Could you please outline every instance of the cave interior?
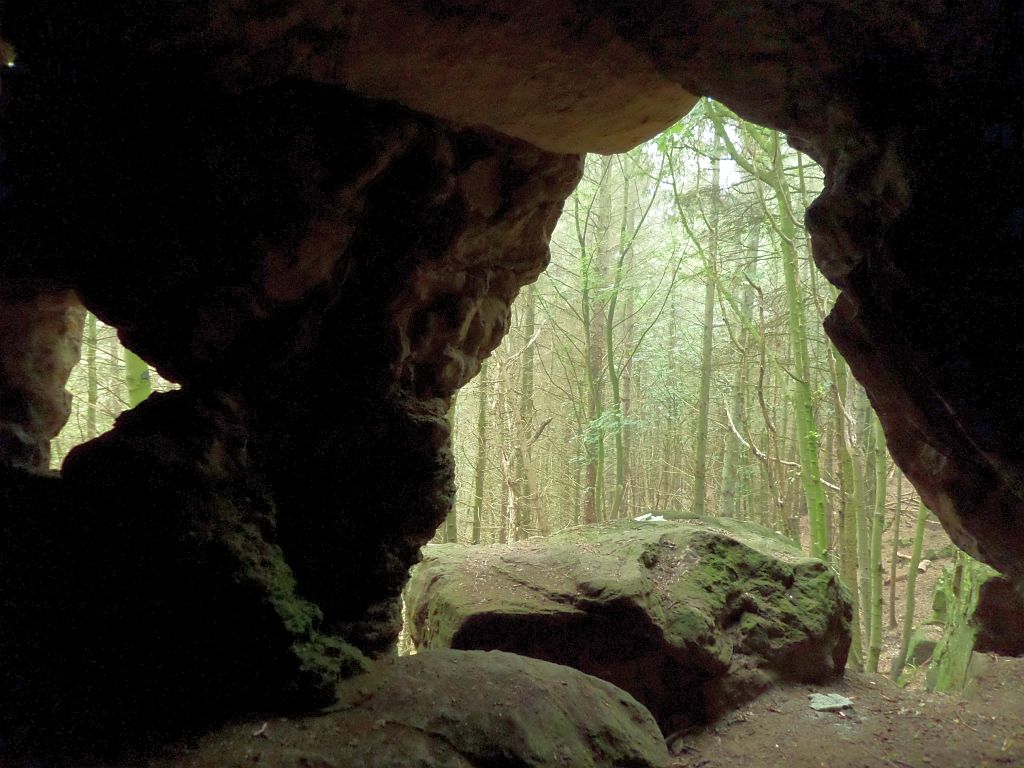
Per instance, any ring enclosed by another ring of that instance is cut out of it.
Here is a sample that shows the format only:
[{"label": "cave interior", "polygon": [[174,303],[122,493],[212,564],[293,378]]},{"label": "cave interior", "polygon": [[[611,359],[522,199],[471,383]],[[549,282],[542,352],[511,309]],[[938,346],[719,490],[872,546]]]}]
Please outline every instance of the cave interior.
[{"label": "cave interior", "polygon": [[[511,301],[545,268],[554,220],[580,177],[582,153],[622,151],[655,134],[706,95],[785,135],[826,169],[825,190],[807,214],[815,261],[841,294],[825,326],[880,413],[891,453],[960,547],[1024,582],[1024,410],[1019,380],[1024,358],[1019,309],[1024,280],[1024,52],[1016,42],[1024,12],[1012,3],[849,0],[781,4],[762,0],[627,2],[460,0],[449,2],[186,2],[153,5],[15,0],[0,7],[0,33],[18,52],[0,80],[0,474],[0,694],[5,750],[30,750],[57,743],[83,748],[169,738],[253,711],[303,711],[332,701],[335,684],[392,652],[401,622],[399,599],[410,568],[446,514],[453,492],[446,406],[504,336]],[[85,307],[119,330],[122,340],[182,389],[152,397],[120,418],[114,430],[72,451],[58,474],[48,471],[49,443],[69,415],[66,378],[79,356]]]}]

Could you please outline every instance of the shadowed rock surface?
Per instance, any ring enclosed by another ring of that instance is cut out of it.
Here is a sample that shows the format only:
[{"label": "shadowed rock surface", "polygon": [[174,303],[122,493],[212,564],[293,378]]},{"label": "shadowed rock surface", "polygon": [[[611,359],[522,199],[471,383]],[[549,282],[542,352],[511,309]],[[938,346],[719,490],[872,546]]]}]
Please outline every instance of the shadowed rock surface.
[{"label": "shadowed rock surface", "polygon": [[978,636],[974,650],[1012,656],[1024,656],[1024,601],[1016,591],[1012,582],[1004,576],[993,574],[993,576],[982,584],[979,591],[978,603],[974,612],[973,621],[978,627]]},{"label": "shadowed rock surface", "polygon": [[728,708],[754,697],[775,681],[820,682],[842,675],[850,645],[851,606],[845,590],[822,562],[807,558],[785,540],[760,526],[723,519],[690,523],[619,523],[577,529],[544,539],[509,546],[473,547],[450,545],[429,547],[405,594],[411,637],[418,648],[500,649],[571,666],[623,687],[651,710],[665,731],[715,718]]},{"label": "shadowed rock surface", "polygon": [[433,651],[381,662],[370,673],[341,685],[336,704],[321,712],[292,719],[234,725],[203,739],[198,746],[174,760],[153,762],[152,768],[237,768],[255,765],[295,768],[344,768],[360,766],[387,766],[391,768],[550,768],[557,765],[575,768],[663,768],[669,761],[663,738],[649,712],[621,690],[565,667],[505,653]]},{"label": "shadowed rock surface", "polygon": [[337,681],[367,668],[370,662],[350,644],[322,631],[322,610],[296,594],[296,579],[276,541],[274,506],[264,485],[249,471],[239,413],[230,400],[200,402],[183,392],[154,396],[119,419],[118,428],[69,456],[62,479],[3,471],[5,513],[0,520],[0,559],[6,568],[0,606],[7,621],[0,633],[0,687],[5,704],[0,722],[0,764],[21,764],[31,754],[76,765],[78,753],[108,759],[124,748],[142,747],[202,730],[232,714],[268,709],[292,712],[331,702]]}]

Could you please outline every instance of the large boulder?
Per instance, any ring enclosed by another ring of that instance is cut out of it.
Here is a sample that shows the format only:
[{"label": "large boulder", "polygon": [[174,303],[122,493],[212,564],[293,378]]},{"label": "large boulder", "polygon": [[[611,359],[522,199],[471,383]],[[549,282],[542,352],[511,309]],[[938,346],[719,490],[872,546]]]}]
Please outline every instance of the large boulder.
[{"label": "large boulder", "polygon": [[156,763],[151,768],[220,768],[257,765],[322,767],[465,768],[571,766],[575,768],[652,768],[668,764],[668,752],[651,714],[620,689],[561,666],[503,653],[437,651],[380,662],[372,672],[341,685],[338,702],[327,710],[305,718],[233,726],[205,738],[191,754]]},{"label": "large boulder", "polygon": [[715,521],[618,523],[574,529],[549,538],[503,547],[436,546],[428,548],[406,591],[407,621],[417,648],[499,649],[568,665],[618,685],[646,705],[666,730],[712,719],[731,706],[757,695],[775,680],[820,681],[842,674],[850,645],[851,601],[838,579],[821,561],[805,557],[790,542],[759,526],[721,519]]}]

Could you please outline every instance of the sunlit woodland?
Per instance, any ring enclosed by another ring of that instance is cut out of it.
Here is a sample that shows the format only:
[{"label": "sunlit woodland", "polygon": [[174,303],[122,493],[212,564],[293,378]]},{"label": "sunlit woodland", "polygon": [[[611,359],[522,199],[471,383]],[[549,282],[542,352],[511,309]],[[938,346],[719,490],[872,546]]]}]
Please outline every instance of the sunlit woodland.
[{"label": "sunlit woodland", "polygon": [[[824,184],[822,169],[775,132],[741,120],[720,105],[706,101],[662,135],[623,155],[587,157],[583,181],[568,201],[552,237],[550,267],[516,300],[507,337],[457,397],[450,412],[458,487],[456,503],[435,541],[480,545],[509,543],[571,527],[645,515],[679,517],[726,516],[756,522],[797,540],[808,554],[826,558],[839,572],[856,599],[853,665],[878,670],[885,632],[897,648],[890,666],[895,678],[901,672],[915,613],[914,591],[928,511],[888,457],[883,433],[864,392],[823,332],[822,323],[838,292],[814,268],[803,215]],[[116,415],[154,391],[174,387],[120,346],[115,331],[88,316],[81,363],[72,375],[73,416],[53,446],[55,466],[73,446],[110,428]]]}]

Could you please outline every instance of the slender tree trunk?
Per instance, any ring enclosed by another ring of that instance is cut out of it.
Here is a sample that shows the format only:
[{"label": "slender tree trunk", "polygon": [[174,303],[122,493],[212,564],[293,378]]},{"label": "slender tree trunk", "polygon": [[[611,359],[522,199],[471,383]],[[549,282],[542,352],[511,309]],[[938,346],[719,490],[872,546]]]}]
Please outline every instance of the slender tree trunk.
[{"label": "slender tree trunk", "polygon": [[539,499],[531,448],[531,439],[534,429],[535,415],[534,392],[534,336],[536,329],[536,285],[532,284],[525,289],[523,317],[523,348],[520,354],[520,379],[519,408],[515,457],[517,492],[515,496],[516,529],[525,533],[529,531],[536,525],[539,531]]},{"label": "slender tree trunk", "polygon": [[[733,378],[733,388],[731,402],[731,417],[740,432],[745,432],[747,424],[745,398],[748,380],[747,350],[751,340],[751,330],[753,315],[754,290],[752,285],[753,277],[747,273],[755,264],[760,245],[761,220],[755,220],[750,226],[748,233],[747,259],[742,271],[743,289],[740,311],[740,347],[737,368]],[[730,430],[727,434],[723,462],[722,491],[722,514],[729,517],[737,517],[739,513],[739,498],[742,482],[740,466],[741,446],[739,437]]]},{"label": "slender tree trunk", "polygon": [[97,319],[93,313],[87,312],[86,338],[87,394],[86,425],[86,438],[91,439],[97,435],[98,372],[97,367],[97,350],[98,346]]},{"label": "slender tree trunk", "polygon": [[[451,509],[445,519],[442,530],[442,543],[458,543],[458,526],[457,499],[453,497]],[[454,455],[454,447],[456,436],[456,424],[457,392],[452,397],[447,417],[449,428],[449,445]]]},{"label": "slender tree trunk", "polygon": [[108,353],[106,378],[109,390],[105,393],[104,402],[104,409],[109,413],[115,413],[123,409],[123,405],[126,401],[122,396],[122,389],[125,385],[121,354],[123,349],[116,333],[108,331],[106,341]]},{"label": "slender tree trunk", "polygon": [[[680,423],[680,412],[678,400],[673,390],[668,402],[666,418],[662,429],[660,473],[659,477],[657,509],[669,509],[668,500],[679,484],[676,468],[679,466],[678,439],[677,431]],[[678,342],[677,316],[674,307],[670,309],[666,356],[668,363],[668,379],[675,384],[678,380],[678,355],[676,351]]]},{"label": "slender tree trunk", "polygon": [[602,352],[605,318],[604,305],[595,295],[595,288],[600,289],[607,274],[611,204],[610,176],[613,158],[608,156],[601,159],[601,171],[597,194],[597,228],[596,241],[587,252],[581,254],[580,272],[581,288],[581,315],[584,333],[585,373],[588,397],[586,442],[587,450],[586,483],[586,497],[584,505],[584,523],[594,523],[604,518],[604,424],[603,381],[604,363]]},{"label": "slender tree trunk", "polygon": [[[858,552],[858,569],[860,580],[861,614],[866,650],[871,614],[871,563],[870,558],[871,524],[869,517],[869,505],[866,496],[866,485],[862,463],[853,457],[855,492],[857,503],[855,513],[856,517]],[[851,378],[850,385],[854,395],[846,401],[854,404],[861,392]],[[854,426],[856,433],[863,434],[861,423],[862,412],[855,408],[857,420]]]},{"label": "slender tree trunk", "polygon": [[705,283],[701,363],[697,402],[697,422],[694,467],[694,492],[692,512],[700,517],[706,514],[709,415],[710,411],[710,388],[713,365],[713,339],[715,311],[715,290],[717,282],[718,226],[718,212],[720,200],[720,141],[717,136],[712,152],[711,211],[708,217],[709,231],[705,266]]},{"label": "slender tree trunk", "polygon": [[874,412],[865,391],[858,388],[859,411],[858,420],[863,459],[864,497],[865,508],[873,511],[875,498],[876,481],[876,455],[874,443]]},{"label": "slender tree trunk", "polygon": [[890,674],[892,680],[898,680],[905,666],[910,641],[914,626],[916,582],[918,566],[920,562],[925,525],[929,512],[923,501],[919,501],[912,553],[909,568],[906,589],[904,620],[899,654],[894,661]]},{"label": "slender tree trunk", "polygon": [[508,427],[505,367],[508,361],[496,355],[494,359],[497,370],[495,380],[495,401],[496,409],[498,458],[500,467],[499,503],[497,513],[497,543],[506,544],[509,540],[509,507],[513,504],[510,495],[511,476],[510,461],[505,448],[513,437]]},{"label": "slender tree trunk", "polygon": [[[621,396],[620,407],[621,415],[622,453],[621,477],[623,489],[623,506],[619,516],[631,517],[637,502],[637,478],[642,478],[642,474],[635,477],[632,470],[632,452],[634,448],[634,428],[631,422],[633,387],[632,378],[633,362],[631,356],[622,366],[620,379],[621,385]],[[634,336],[635,320],[634,291],[628,287],[625,291],[624,314],[624,331],[623,336],[628,344],[632,343]],[[632,246],[626,260],[632,260],[633,253]]]},{"label": "slender tree trunk", "polygon": [[[611,398],[611,412],[614,418],[613,433],[615,456],[615,480],[609,517],[614,520],[620,516],[625,490],[626,477],[625,472],[626,468],[625,451],[623,436],[623,421],[620,371],[616,360],[614,330],[618,300],[622,285],[625,259],[630,249],[631,244],[623,235],[631,232],[631,228],[625,232],[620,231],[617,257],[613,275],[613,280],[605,318],[605,354]],[[623,230],[625,230],[625,222],[629,220],[628,209],[631,204],[628,193],[624,193]],[[624,188],[628,190],[628,183]]]},{"label": "slender tree trunk", "polygon": [[[582,437],[585,433],[585,426],[582,422],[577,411],[577,417],[575,434],[570,437],[574,455],[573,468],[573,526],[578,525],[585,520],[584,511],[584,497],[590,498],[585,492],[583,483],[584,475],[583,469],[588,454],[585,442]],[[581,397],[581,402],[585,399]]]},{"label": "slender tree trunk", "polygon": [[807,506],[811,536],[810,554],[817,557],[827,557],[828,543],[825,516],[824,490],[821,483],[818,456],[819,435],[814,422],[810,389],[810,364],[802,292],[799,285],[797,256],[795,244],[796,232],[786,189],[778,134],[773,132],[773,170],[776,197],[779,203],[781,247],[787,296],[789,330],[792,342],[796,379],[794,383],[794,403],[802,482]]},{"label": "slender tree trunk", "polygon": [[860,485],[857,478],[849,436],[850,425],[846,416],[848,384],[847,367],[844,359],[837,352],[831,359],[833,385],[833,399],[842,492],[840,507],[841,540],[840,565],[841,576],[851,593],[853,613],[851,630],[853,637],[853,656],[859,668],[863,668],[865,660],[861,617],[866,616],[861,609],[858,578],[858,519],[861,515]]},{"label": "slender tree trunk", "polygon": [[875,449],[876,491],[871,536],[870,562],[871,572],[871,598],[872,604],[867,672],[877,672],[879,658],[881,650],[883,603],[883,594],[882,533],[884,529],[886,460],[885,459],[885,440],[880,421],[876,414],[873,425]]},{"label": "slender tree trunk", "polygon": [[896,577],[902,510],[902,482],[903,474],[897,469],[897,487],[895,515],[893,525],[891,561],[890,566],[889,620],[889,628],[894,630],[897,626],[896,615]]},{"label": "slender tree trunk", "polygon": [[472,517],[471,544],[481,544],[481,522],[483,513],[487,457],[487,359],[482,362],[478,378],[479,385],[478,391],[476,463],[474,469],[474,499]]}]

